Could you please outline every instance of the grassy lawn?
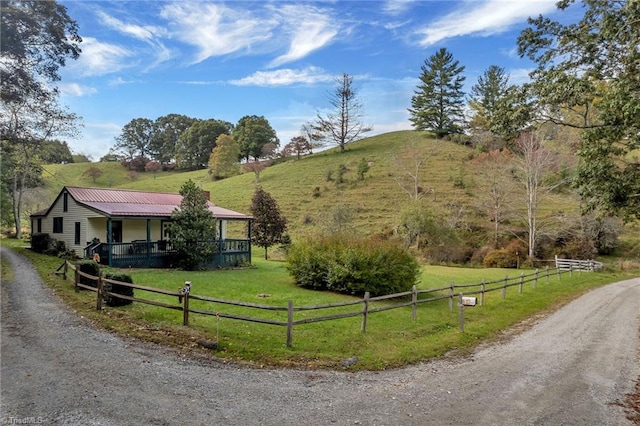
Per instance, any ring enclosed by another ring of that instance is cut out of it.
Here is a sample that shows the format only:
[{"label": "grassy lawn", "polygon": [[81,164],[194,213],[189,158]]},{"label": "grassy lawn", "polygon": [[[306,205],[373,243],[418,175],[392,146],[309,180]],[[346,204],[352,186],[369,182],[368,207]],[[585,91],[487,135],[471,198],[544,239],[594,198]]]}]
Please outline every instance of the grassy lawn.
[{"label": "grassy lawn", "polygon": [[[1,244],[11,247],[30,258],[47,284],[77,313],[97,325],[126,335],[178,347],[181,351],[198,353],[231,361],[245,361],[257,366],[270,365],[306,367],[336,367],[347,358],[358,356],[358,363],[349,368],[374,370],[400,366],[453,352],[462,354],[467,353],[482,341],[499,338],[500,332],[532,316],[553,310],[592,288],[638,275],[631,272],[586,273],[561,276],[561,280],[552,274],[549,283],[542,279],[535,290],[531,284],[526,284],[521,295],[515,287],[509,288],[506,299],[502,300],[500,290],[487,294],[484,306],[465,309],[465,333],[459,333],[457,308],[450,312],[447,300],[422,304],[418,306],[417,321],[413,322],[410,307],[369,314],[366,333],[361,333],[361,316],[295,326],[293,332],[293,344],[291,348],[286,347],[286,328],[191,313],[189,327],[182,326],[182,312],[139,303],[119,308],[106,307],[101,311],[95,310],[95,293],[87,291],[74,292],[72,278],[66,281],[52,272],[62,263],[61,259],[38,255],[22,248],[23,242],[4,239]],[[176,291],[187,280],[192,282],[192,294],[249,303],[286,307],[289,300],[293,300],[296,307],[357,300],[348,296],[306,290],[295,286],[283,262],[266,261],[256,254],[252,269],[193,272],[173,270],[127,270],[136,284]],[[519,275],[521,271],[509,270],[430,266],[425,264],[419,289],[447,286],[451,280],[461,285]],[[192,300],[190,307],[240,316],[286,321],[286,312],[254,309]],[[335,313],[361,311],[362,304],[328,310],[295,312],[294,319],[331,315]],[[136,290],[136,297],[179,305],[177,298]],[[219,342],[219,348],[214,351],[200,347],[196,342],[203,338]],[[8,280],[6,262],[2,261],[2,278]],[[380,302],[371,307],[381,306]]]}]

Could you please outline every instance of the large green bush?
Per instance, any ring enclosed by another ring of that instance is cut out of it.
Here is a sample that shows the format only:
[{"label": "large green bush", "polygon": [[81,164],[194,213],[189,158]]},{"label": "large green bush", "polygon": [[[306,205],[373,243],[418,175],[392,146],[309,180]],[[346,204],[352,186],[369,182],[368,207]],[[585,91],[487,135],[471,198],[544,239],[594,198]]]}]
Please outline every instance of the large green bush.
[{"label": "large green bush", "polygon": [[[106,294],[107,292],[119,294],[131,297],[134,297],[134,289],[125,285],[115,284],[105,281],[103,284],[103,288],[104,292],[103,299],[108,306],[124,306],[132,303],[133,301]],[[123,273],[107,273],[104,278],[111,279],[111,280],[129,283],[133,283],[133,279],[130,275]]]},{"label": "large green bush", "polygon": [[[89,275],[93,276],[98,277],[100,273],[100,268],[98,263],[92,260],[81,260],[75,263],[77,269],[82,272]],[[79,281],[81,283],[93,287],[97,287],[97,279],[87,278],[89,277],[80,276]]]},{"label": "large green bush", "polygon": [[305,240],[292,245],[289,252],[287,268],[299,286],[306,288],[362,296],[368,290],[372,296],[391,294],[410,290],[417,281],[420,273],[420,267],[414,256],[399,244],[392,242],[358,238],[342,235]]},{"label": "large green bush", "polygon": [[31,237],[31,247],[34,252],[39,253],[44,253],[54,247],[54,241],[48,233],[34,233]]}]

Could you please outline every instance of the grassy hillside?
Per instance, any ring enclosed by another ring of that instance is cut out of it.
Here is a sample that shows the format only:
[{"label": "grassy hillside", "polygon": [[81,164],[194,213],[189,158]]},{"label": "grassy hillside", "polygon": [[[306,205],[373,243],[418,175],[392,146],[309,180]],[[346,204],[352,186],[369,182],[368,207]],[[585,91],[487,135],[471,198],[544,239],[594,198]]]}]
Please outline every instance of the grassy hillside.
[{"label": "grassy hillside", "polygon": [[[392,157],[404,153],[412,143],[419,151],[420,156],[432,155],[421,170],[421,187],[434,190],[424,198],[425,204],[434,214],[447,217],[455,210],[463,210],[466,222],[489,228],[491,224],[479,214],[475,169],[472,160],[476,152],[471,148],[446,141],[429,138],[426,134],[409,131],[401,131],[375,136],[350,144],[345,154],[333,149],[296,159],[288,159],[264,170],[260,176],[260,185],[276,199],[283,213],[289,221],[290,232],[294,236],[312,233],[326,226],[336,209],[347,207],[353,217],[352,226],[362,233],[369,234],[385,232],[393,228],[398,212],[411,200],[394,179]],[[51,165],[46,167],[45,177],[49,194],[52,199],[64,185],[107,187],[157,191],[177,192],[187,179],[191,179],[210,192],[213,203],[242,212],[249,213],[249,207],[256,183],[254,173],[249,173],[219,181],[212,181],[206,171],[183,172],[139,173],[134,180],[128,177],[128,172],[117,163],[81,163],[64,165]],[[542,213],[576,212],[578,207],[577,199],[561,193],[545,201]],[[81,174],[90,166],[100,167],[104,172],[94,183],[91,178]],[[369,163],[370,169],[363,180],[357,179],[357,166],[363,158]],[[341,164],[347,167],[343,183],[337,183],[338,168]],[[517,208],[525,207],[521,201],[515,201]],[[327,179],[329,171],[333,178],[332,182]]]}]

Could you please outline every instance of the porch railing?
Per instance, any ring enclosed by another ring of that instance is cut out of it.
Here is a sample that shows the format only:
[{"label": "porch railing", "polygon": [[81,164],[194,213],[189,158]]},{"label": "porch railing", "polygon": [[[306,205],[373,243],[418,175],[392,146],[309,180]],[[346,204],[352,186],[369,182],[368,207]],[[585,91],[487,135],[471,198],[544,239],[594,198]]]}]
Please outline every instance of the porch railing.
[{"label": "porch railing", "polygon": [[[163,240],[157,241],[135,240],[130,242],[118,243],[92,243],[85,248],[85,257],[92,258],[98,253],[100,263],[114,267],[149,268],[171,268],[176,252],[170,241]],[[203,265],[209,268],[222,268],[251,263],[250,240],[246,239],[226,239],[214,241],[215,252],[211,259]]]}]

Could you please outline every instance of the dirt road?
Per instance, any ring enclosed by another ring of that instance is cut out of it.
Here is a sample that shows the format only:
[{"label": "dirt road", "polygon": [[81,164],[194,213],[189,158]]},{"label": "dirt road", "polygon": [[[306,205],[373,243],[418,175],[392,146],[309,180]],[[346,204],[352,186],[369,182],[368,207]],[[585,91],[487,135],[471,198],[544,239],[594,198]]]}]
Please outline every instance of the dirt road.
[{"label": "dirt road", "polygon": [[629,425],[621,408],[611,403],[631,390],[640,372],[639,349],[640,278],[620,282],[589,292],[508,342],[478,350],[469,360],[428,362],[392,371],[355,373],[323,371],[261,370],[183,359],[177,352],[145,343],[124,339],[91,327],[71,313],[41,281],[26,259],[0,246],[1,253],[20,271],[13,282],[2,282],[1,343],[1,391],[0,420],[6,424],[127,425],[401,425]]}]

